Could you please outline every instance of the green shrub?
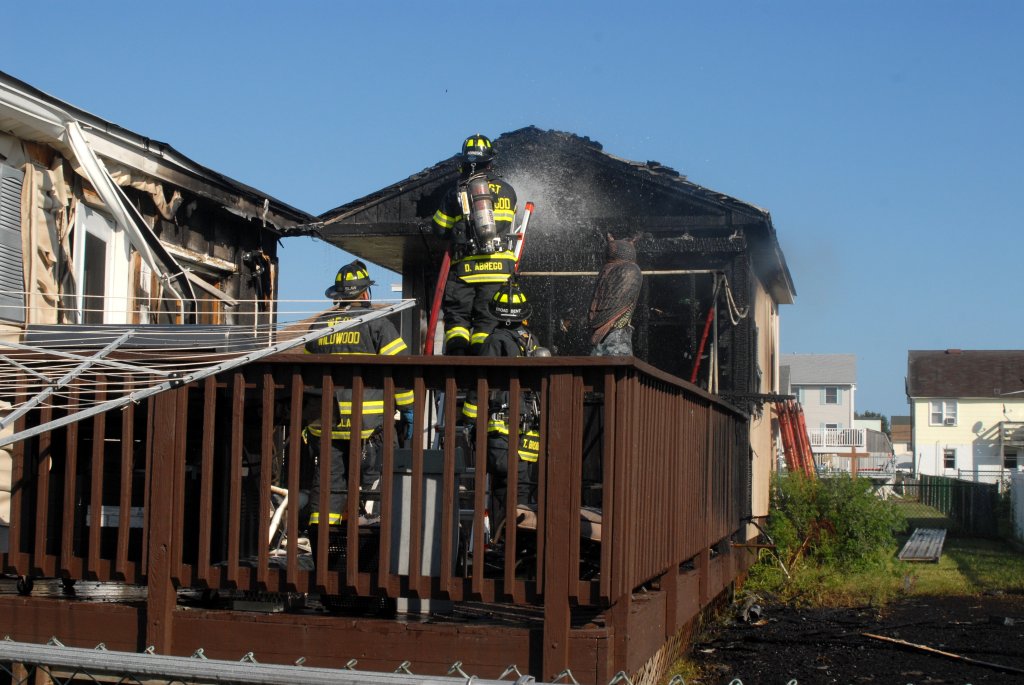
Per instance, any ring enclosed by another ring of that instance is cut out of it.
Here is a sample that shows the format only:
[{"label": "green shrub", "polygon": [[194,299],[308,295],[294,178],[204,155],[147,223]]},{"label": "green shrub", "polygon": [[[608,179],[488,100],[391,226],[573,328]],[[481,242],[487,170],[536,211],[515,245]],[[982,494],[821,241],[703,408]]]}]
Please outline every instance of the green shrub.
[{"label": "green shrub", "polygon": [[789,571],[802,562],[807,561],[823,566],[849,571],[864,569],[884,563],[895,542],[895,534],[905,529],[905,522],[900,512],[892,505],[875,496],[870,480],[845,478],[811,479],[799,473],[776,478],[773,489],[774,500],[768,523],[768,531],[776,544],[776,553]]}]

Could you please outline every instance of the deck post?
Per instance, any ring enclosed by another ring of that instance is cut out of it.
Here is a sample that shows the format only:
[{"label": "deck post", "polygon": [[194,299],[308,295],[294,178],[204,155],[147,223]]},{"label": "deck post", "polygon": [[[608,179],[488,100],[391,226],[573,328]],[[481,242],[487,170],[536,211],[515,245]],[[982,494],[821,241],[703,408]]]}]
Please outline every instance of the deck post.
[{"label": "deck post", "polygon": [[174,537],[172,528],[174,499],[174,479],[176,459],[185,417],[177,416],[178,394],[188,392],[184,387],[162,393],[155,397],[151,428],[157,438],[151,442],[153,448],[148,460],[150,492],[148,500],[151,510],[148,518],[150,527],[147,554],[148,559],[146,621],[146,644],[154,647],[157,653],[169,654],[172,646],[173,616],[176,604],[176,589],[171,576],[172,541]]},{"label": "deck post", "polygon": [[544,600],[543,644],[541,659],[542,672],[539,679],[546,681],[554,678],[569,666],[570,596],[570,570],[566,561],[566,551],[573,542],[568,537],[571,521],[565,495],[574,485],[569,468],[571,460],[567,458],[573,448],[572,440],[576,427],[571,420],[567,421],[564,417],[575,416],[572,407],[573,378],[571,374],[554,374],[550,382],[550,404],[547,415],[561,419],[546,421],[550,434],[547,441],[547,452],[542,459],[545,472],[543,592]]}]

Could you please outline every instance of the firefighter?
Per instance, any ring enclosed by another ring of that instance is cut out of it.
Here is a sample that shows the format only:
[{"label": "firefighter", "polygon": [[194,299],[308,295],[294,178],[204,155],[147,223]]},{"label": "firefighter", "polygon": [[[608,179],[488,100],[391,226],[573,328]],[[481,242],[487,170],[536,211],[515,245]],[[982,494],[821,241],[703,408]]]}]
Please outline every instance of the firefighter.
[{"label": "firefighter", "polygon": [[490,300],[498,289],[513,274],[516,260],[510,236],[516,211],[516,193],[508,182],[496,176],[491,168],[495,153],[491,142],[486,136],[475,134],[465,140],[462,147],[459,179],[446,195],[440,207],[433,216],[435,231],[450,242],[451,266],[443,295],[445,355],[477,354],[498,322],[489,310]]},{"label": "firefighter", "polygon": [[[492,297],[489,310],[499,323],[480,350],[480,356],[508,357],[533,357],[550,356],[550,352],[541,345],[525,323],[532,309],[525,295],[514,280],[510,278]],[[491,391],[487,405],[488,419],[487,424],[488,438],[487,471],[491,481],[492,503],[491,507],[492,519],[497,524],[495,537],[499,537],[506,511],[508,462],[510,428],[509,423],[509,391]],[[535,504],[540,446],[540,414],[537,394],[524,388],[520,393],[518,438],[517,499],[518,504]],[[475,392],[471,390],[463,407],[463,419],[475,422],[478,412]]]},{"label": "firefighter", "polygon": [[[408,348],[394,326],[387,318],[381,317],[327,335],[307,343],[305,352],[316,354],[362,355],[408,355]],[[338,405],[337,423],[332,427],[330,447],[331,473],[328,524],[337,526],[345,520],[347,505],[347,473],[349,444],[353,436],[351,421],[352,409],[352,390],[348,388],[335,391]],[[317,318],[310,329],[329,327],[370,312],[370,287],[375,284],[370,278],[365,264],[357,260],[339,269],[333,285],[326,290],[325,296],[336,301],[336,307]],[[364,492],[379,489],[383,442],[384,394],[382,389],[363,388],[361,425],[354,436],[361,441],[360,487]],[[319,419],[304,428],[303,436],[319,464],[322,428]],[[310,525],[317,525],[323,521],[319,508],[320,488],[318,468],[310,495],[311,505]],[[395,406],[411,426],[412,391],[395,390]]]}]

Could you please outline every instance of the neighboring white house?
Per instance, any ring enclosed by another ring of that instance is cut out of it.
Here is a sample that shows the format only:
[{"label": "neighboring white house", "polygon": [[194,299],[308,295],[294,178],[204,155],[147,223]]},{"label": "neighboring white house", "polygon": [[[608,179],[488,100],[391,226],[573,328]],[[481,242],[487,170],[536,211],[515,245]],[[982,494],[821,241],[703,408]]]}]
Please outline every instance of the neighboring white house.
[{"label": "neighboring white house", "polygon": [[[894,468],[892,445],[887,435],[881,431],[881,419],[855,419],[856,357],[852,354],[783,354],[780,361],[781,393],[795,396],[803,409],[808,435],[819,473],[849,472],[854,469],[865,474],[872,472],[889,472]],[[855,461],[851,454],[859,455]]]},{"label": "neighboring white house", "polygon": [[949,350],[909,350],[906,389],[911,408],[911,414],[915,469],[919,473],[993,482],[1024,466],[1024,350]]},{"label": "neighboring white house", "polygon": [[863,441],[858,444],[857,437],[864,432],[855,430],[854,419],[855,415],[854,406],[856,386],[856,357],[852,354],[783,354],[780,359],[781,377],[783,384],[781,393],[795,395],[804,410],[805,420],[813,451],[817,453],[837,453],[848,452],[854,447],[863,447]]}]

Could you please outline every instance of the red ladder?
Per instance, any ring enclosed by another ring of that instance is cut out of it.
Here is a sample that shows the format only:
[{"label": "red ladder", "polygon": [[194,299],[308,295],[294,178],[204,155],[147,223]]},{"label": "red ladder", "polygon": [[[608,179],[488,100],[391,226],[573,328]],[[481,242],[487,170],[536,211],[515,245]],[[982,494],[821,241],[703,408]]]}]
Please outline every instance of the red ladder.
[{"label": "red ladder", "polygon": [[816,475],[813,455],[802,408],[799,403],[794,400],[785,400],[774,404],[779,423],[787,469],[791,472],[801,471],[810,478]]}]

